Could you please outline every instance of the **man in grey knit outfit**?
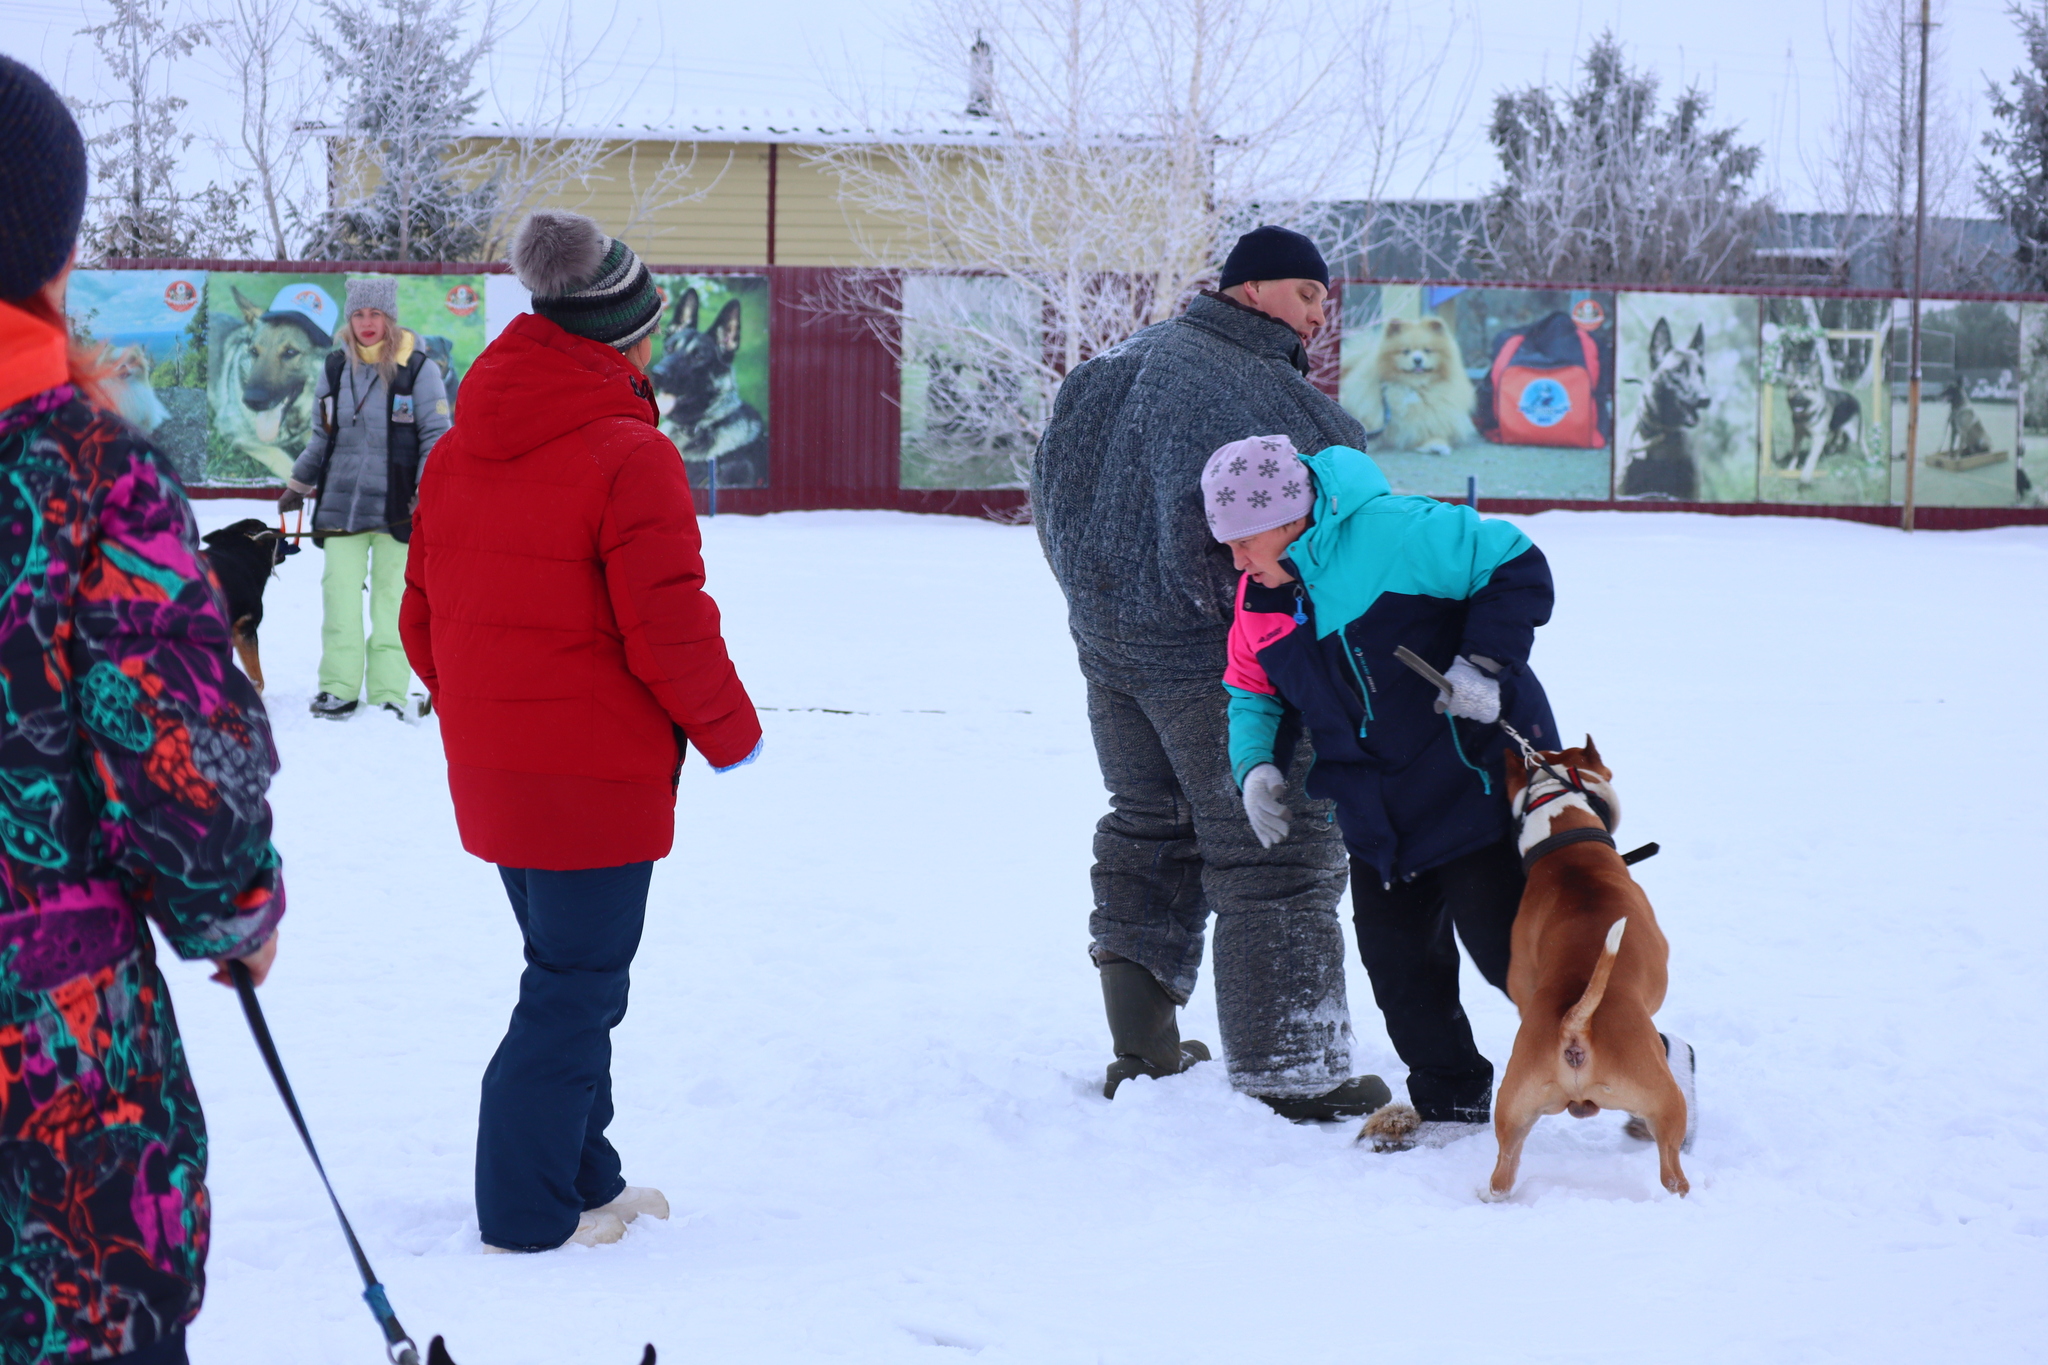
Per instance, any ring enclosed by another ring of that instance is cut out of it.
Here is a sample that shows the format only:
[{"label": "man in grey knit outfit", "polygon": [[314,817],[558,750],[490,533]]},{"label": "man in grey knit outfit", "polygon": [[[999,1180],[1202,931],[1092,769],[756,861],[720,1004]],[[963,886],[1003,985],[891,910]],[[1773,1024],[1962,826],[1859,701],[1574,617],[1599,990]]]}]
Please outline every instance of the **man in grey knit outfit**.
[{"label": "man in grey knit outfit", "polygon": [[1180,317],[1154,326],[1081,365],[1065,380],[1033,464],[1034,515],[1043,548],[1064,593],[1087,690],[1091,728],[1112,809],[1097,825],[1090,928],[1115,1050],[1104,1093],[1134,1074],[1167,1075],[1209,1055],[1200,1043],[1182,1043],[1173,1012],[1194,991],[1210,913],[1216,914],[1215,977],[1222,1040],[1232,1085],[1296,1119],[1367,1113],[1389,1097],[1377,1077],[1352,1078],[1342,936],[1335,911],[1346,881],[1346,852],[1327,803],[1308,800],[1302,789],[1311,756],[1304,742],[1289,766],[1288,804],[1297,814],[1288,838],[1264,849],[1249,824],[1229,765],[1223,668],[1237,580],[1230,553],[1209,534],[1198,483],[1204,464],[1221,445],[1250,436],[1285,434],[1302,453],[1366,442],[1361,425],[1307,381],[1305,342],[1320,328],[1329,275],[1315,244],[1285,229],[1264,226],[1241,239],[1227,260],[1219,292],[1203,292]]}]

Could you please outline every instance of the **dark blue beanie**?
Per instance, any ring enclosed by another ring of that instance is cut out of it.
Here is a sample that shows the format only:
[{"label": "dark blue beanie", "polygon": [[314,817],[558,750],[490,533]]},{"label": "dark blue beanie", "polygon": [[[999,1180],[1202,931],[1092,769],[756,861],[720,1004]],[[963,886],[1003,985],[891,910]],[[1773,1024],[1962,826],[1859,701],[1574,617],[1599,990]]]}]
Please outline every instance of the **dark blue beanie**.
[{"label": "dark blue beanie", "polygon": [[1300,233],[1275,225],[1257,227],[1240,237],[1225,261],[1218,288],[1226,289],[1243,282],[1291,279],[1313,279],[1327,288],[1330,282],[1329,270],[1319,249],[1312,239]]},{"label": "dark blue beanie", "polygon": [[0,54],[0,301],[25,300],[58,274],[70,257],[82,218],[87,192],[87,157],[81,133],[61,97],[33,70]]}]

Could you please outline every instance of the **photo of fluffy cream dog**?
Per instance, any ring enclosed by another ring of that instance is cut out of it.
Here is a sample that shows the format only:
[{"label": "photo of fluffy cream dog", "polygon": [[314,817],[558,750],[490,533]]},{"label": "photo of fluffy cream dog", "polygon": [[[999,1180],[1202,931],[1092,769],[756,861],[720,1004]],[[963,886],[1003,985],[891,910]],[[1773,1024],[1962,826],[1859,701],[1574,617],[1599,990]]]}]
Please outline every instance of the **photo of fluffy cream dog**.
[{"label": "photo of fluffy cream dog", "polygon": [[1368,375],[1345,377],[1344,389],[1358,400],[1354,409],[1377,448],[1447,455],[1456,446],[1476,443],[1480,439],[1471,417],[1477,397],[1454,335],[1439,317],[1417,319],[1393,317],[1385,320],[1380,344],[1371,357]]}]

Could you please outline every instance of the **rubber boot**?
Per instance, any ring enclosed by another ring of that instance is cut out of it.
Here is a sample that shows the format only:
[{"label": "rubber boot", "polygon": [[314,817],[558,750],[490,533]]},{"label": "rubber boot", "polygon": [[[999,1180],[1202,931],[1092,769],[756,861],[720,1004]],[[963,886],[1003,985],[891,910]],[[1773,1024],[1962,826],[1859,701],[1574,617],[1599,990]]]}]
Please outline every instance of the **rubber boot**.
[{"label": "rubber boot", "polygon": [[1105,1004],[1116,1059],[1107,1069],[1103,1096],[1112,1098],[1122,1081],[1141,1075],[1157,1078],[1181,1072],[1197,1062],[1210,1060],[1210,1051],[1202,1042],[1180,1040],[1174,1003],[1150,971],[1135,962],[1119,961],[1099,966]]}]

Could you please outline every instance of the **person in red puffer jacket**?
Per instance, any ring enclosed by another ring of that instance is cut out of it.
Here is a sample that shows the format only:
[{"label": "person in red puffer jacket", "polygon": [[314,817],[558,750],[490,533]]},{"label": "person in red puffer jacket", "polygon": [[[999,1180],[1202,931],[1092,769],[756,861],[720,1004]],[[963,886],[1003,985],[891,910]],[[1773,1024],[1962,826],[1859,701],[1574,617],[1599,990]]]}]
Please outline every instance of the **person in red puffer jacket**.
[{"label": "person in red puffer jacket", "polygon": [[476,1171],[479,1229],[488,1246],[516,1252],[615,1240],[638,1212],[668,1213],[659,1192],[628,1187],[604,1130],[612,1117],[609,1034],[625,1013],[628,970],[640,936],[652,863],[671,851],[677,785],[686,741],[721,773],[753,761],[763,746],[758,716],[724,649],[717,606],[706,592],[695,511],[679,452],[661,433],[646,369],[661,298],[634,252],[579,215],[541,211],[520,227],[511,264],[535,298],[465,375],[457,420],[422,477],[406,571],[400,635],[438,713],[463,847],[498,866],[525,941],[527,964],[509,1030],[484,1076]]}]

